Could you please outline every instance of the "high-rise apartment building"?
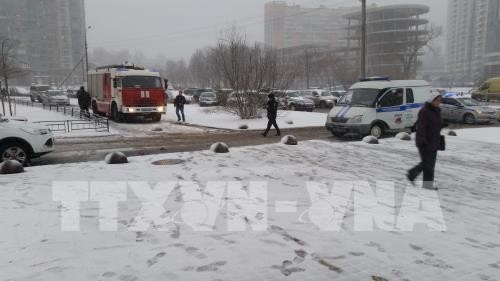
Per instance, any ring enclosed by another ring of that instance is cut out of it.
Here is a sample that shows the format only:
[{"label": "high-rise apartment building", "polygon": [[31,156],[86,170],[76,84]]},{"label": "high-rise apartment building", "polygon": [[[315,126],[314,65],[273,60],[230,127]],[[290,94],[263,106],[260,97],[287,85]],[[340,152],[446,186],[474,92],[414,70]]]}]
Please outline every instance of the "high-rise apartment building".
[{"label": "high-rise apartment building", "polygon": [[[0,0],[0,37],[7,37],[18,42],[17,59],[29,67],[29,73],[33,80],[40,80],[51,83],[60,83],[81,60],[85,53],[85,12],[83,0]],[[70,82],[76,84],[82,82],[83,68],[79,67],[70,78]]]},{"label": "high-rise apartment building", "polygon": [[496,76],[500,76],[500,0],[449,0],[448,7],[448,26],[447,49],[447,62],[446,69],[450,80],[459,83],[476,84],[489,77]]},{"label": "high-rise apartment building", "polygon": [[305,8],[298,5],[289,5],[284,1],[273,1],[265,4],[265,45],[276,49],[280,49],[308,45],[317,45],[335,47],[341,47],[345,42],[342,37],[345,36],[346,19],[342,17],[343,14],[351,12],[357,8],[336,8],[334,9],[321,6],[317,8]]},{"label": "high-rise apartment building", "polygon": [[[424,54],[422,46],[425,45],[429,31],[429,22],[424,16],[430,11],[429,7],[425,5],[404,3],[406,4],[389,5],[383,6],[370,5],[367,10],[367,70],[368,76],[388,76],[394,79],[406,79],[415,78],[420,59]],[[359,10],[344,16],[348,21],[347,27],[348,33],[346,39],[349,52],[346,54],[356,65],[360,65],[361,49],[361,12]]]}]

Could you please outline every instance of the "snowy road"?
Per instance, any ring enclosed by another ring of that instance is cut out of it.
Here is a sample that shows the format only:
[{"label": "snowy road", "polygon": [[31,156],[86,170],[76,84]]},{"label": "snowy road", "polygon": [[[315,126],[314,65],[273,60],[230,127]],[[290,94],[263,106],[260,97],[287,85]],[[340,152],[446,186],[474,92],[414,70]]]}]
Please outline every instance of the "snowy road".
[{"label": "snowy road", "polygon": [[[237,147],[264,144],[275,143],[279,142],[280,138],[274,136],[274,132],[271,132],[267,138],[262,137],[257,131],[221,131],[203,132],[204,130],[192,128],[195,133],[150,133],[146,136],[131,137],[121,136],[97,137],[90,138],[60,139],[56,140],[56,151],[41,158],[32,160],[34,165],[39,165],[71,163],[90,161],[96,161],[104,159],[105,155],[113,151],[120,151],[130,156],[147,155],[171,152],[181,152],[202,150],[207,149],[215,142],[225,142],[232,147]],[[309,140],[313,139],[326,140],[334,142],[339,141],[343,141],[333,137],[324,127],[314,128],[283,129],[283,134],[292,134],[296,136],[301,140]]]}]

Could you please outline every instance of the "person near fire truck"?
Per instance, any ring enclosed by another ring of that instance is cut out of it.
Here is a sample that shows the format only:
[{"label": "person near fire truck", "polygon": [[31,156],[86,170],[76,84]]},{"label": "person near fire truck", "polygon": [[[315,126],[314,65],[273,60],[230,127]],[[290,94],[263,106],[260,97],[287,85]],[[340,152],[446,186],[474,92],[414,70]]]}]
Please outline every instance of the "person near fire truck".
[{"label": "person near fire truck", "polygon": [[180,90],[174,101],[174,105],[176,109],[176,114],[178,118],[178,122],[180,122],[181,120],[181,114],[182,116],[182,121],[185,122],[186,122],[185,117],[184,110],[184,106],[186,103],[186,99],[183,95],[183,92],[181,91]]}]

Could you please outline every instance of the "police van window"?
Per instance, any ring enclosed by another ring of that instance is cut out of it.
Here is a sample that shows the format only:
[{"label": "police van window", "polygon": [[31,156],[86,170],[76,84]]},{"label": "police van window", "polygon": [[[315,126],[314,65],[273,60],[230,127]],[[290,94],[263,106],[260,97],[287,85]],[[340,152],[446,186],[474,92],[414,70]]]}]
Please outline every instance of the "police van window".
[{"label": "police van window", "polygon": [[379,102],[379,106],[382,107],[389,107],[401,105],[403,104],[403,101],[404,89],[400,88],[396,89],[392,89],[385,93],[385,94]]},{"label": "police van window", "polygon": [[407,104],[412,103],[414,103],[415,102],[414,97],[413,90],[411,88],[407,88],[406,91],[406,102]]}]

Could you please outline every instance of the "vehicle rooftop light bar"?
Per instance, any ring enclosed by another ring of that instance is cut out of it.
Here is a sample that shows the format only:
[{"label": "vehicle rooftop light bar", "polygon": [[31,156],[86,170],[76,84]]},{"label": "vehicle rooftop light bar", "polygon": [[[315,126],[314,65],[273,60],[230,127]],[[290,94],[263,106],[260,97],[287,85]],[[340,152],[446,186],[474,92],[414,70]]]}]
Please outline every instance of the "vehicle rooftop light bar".
[{"label": "vehicle rooftop light bar", "polygon": [[390,77],[367,77],[363,78],[360,78],[360,82],[377,81],[390,81]]},{"label": "vehicle rooftop light bar", "polygon": [[145,68],[134,65],[111,65],[107,66],[104,66],[96,68],[97,70],[108,69],[121,69],[138,70],[145,70]]}]

